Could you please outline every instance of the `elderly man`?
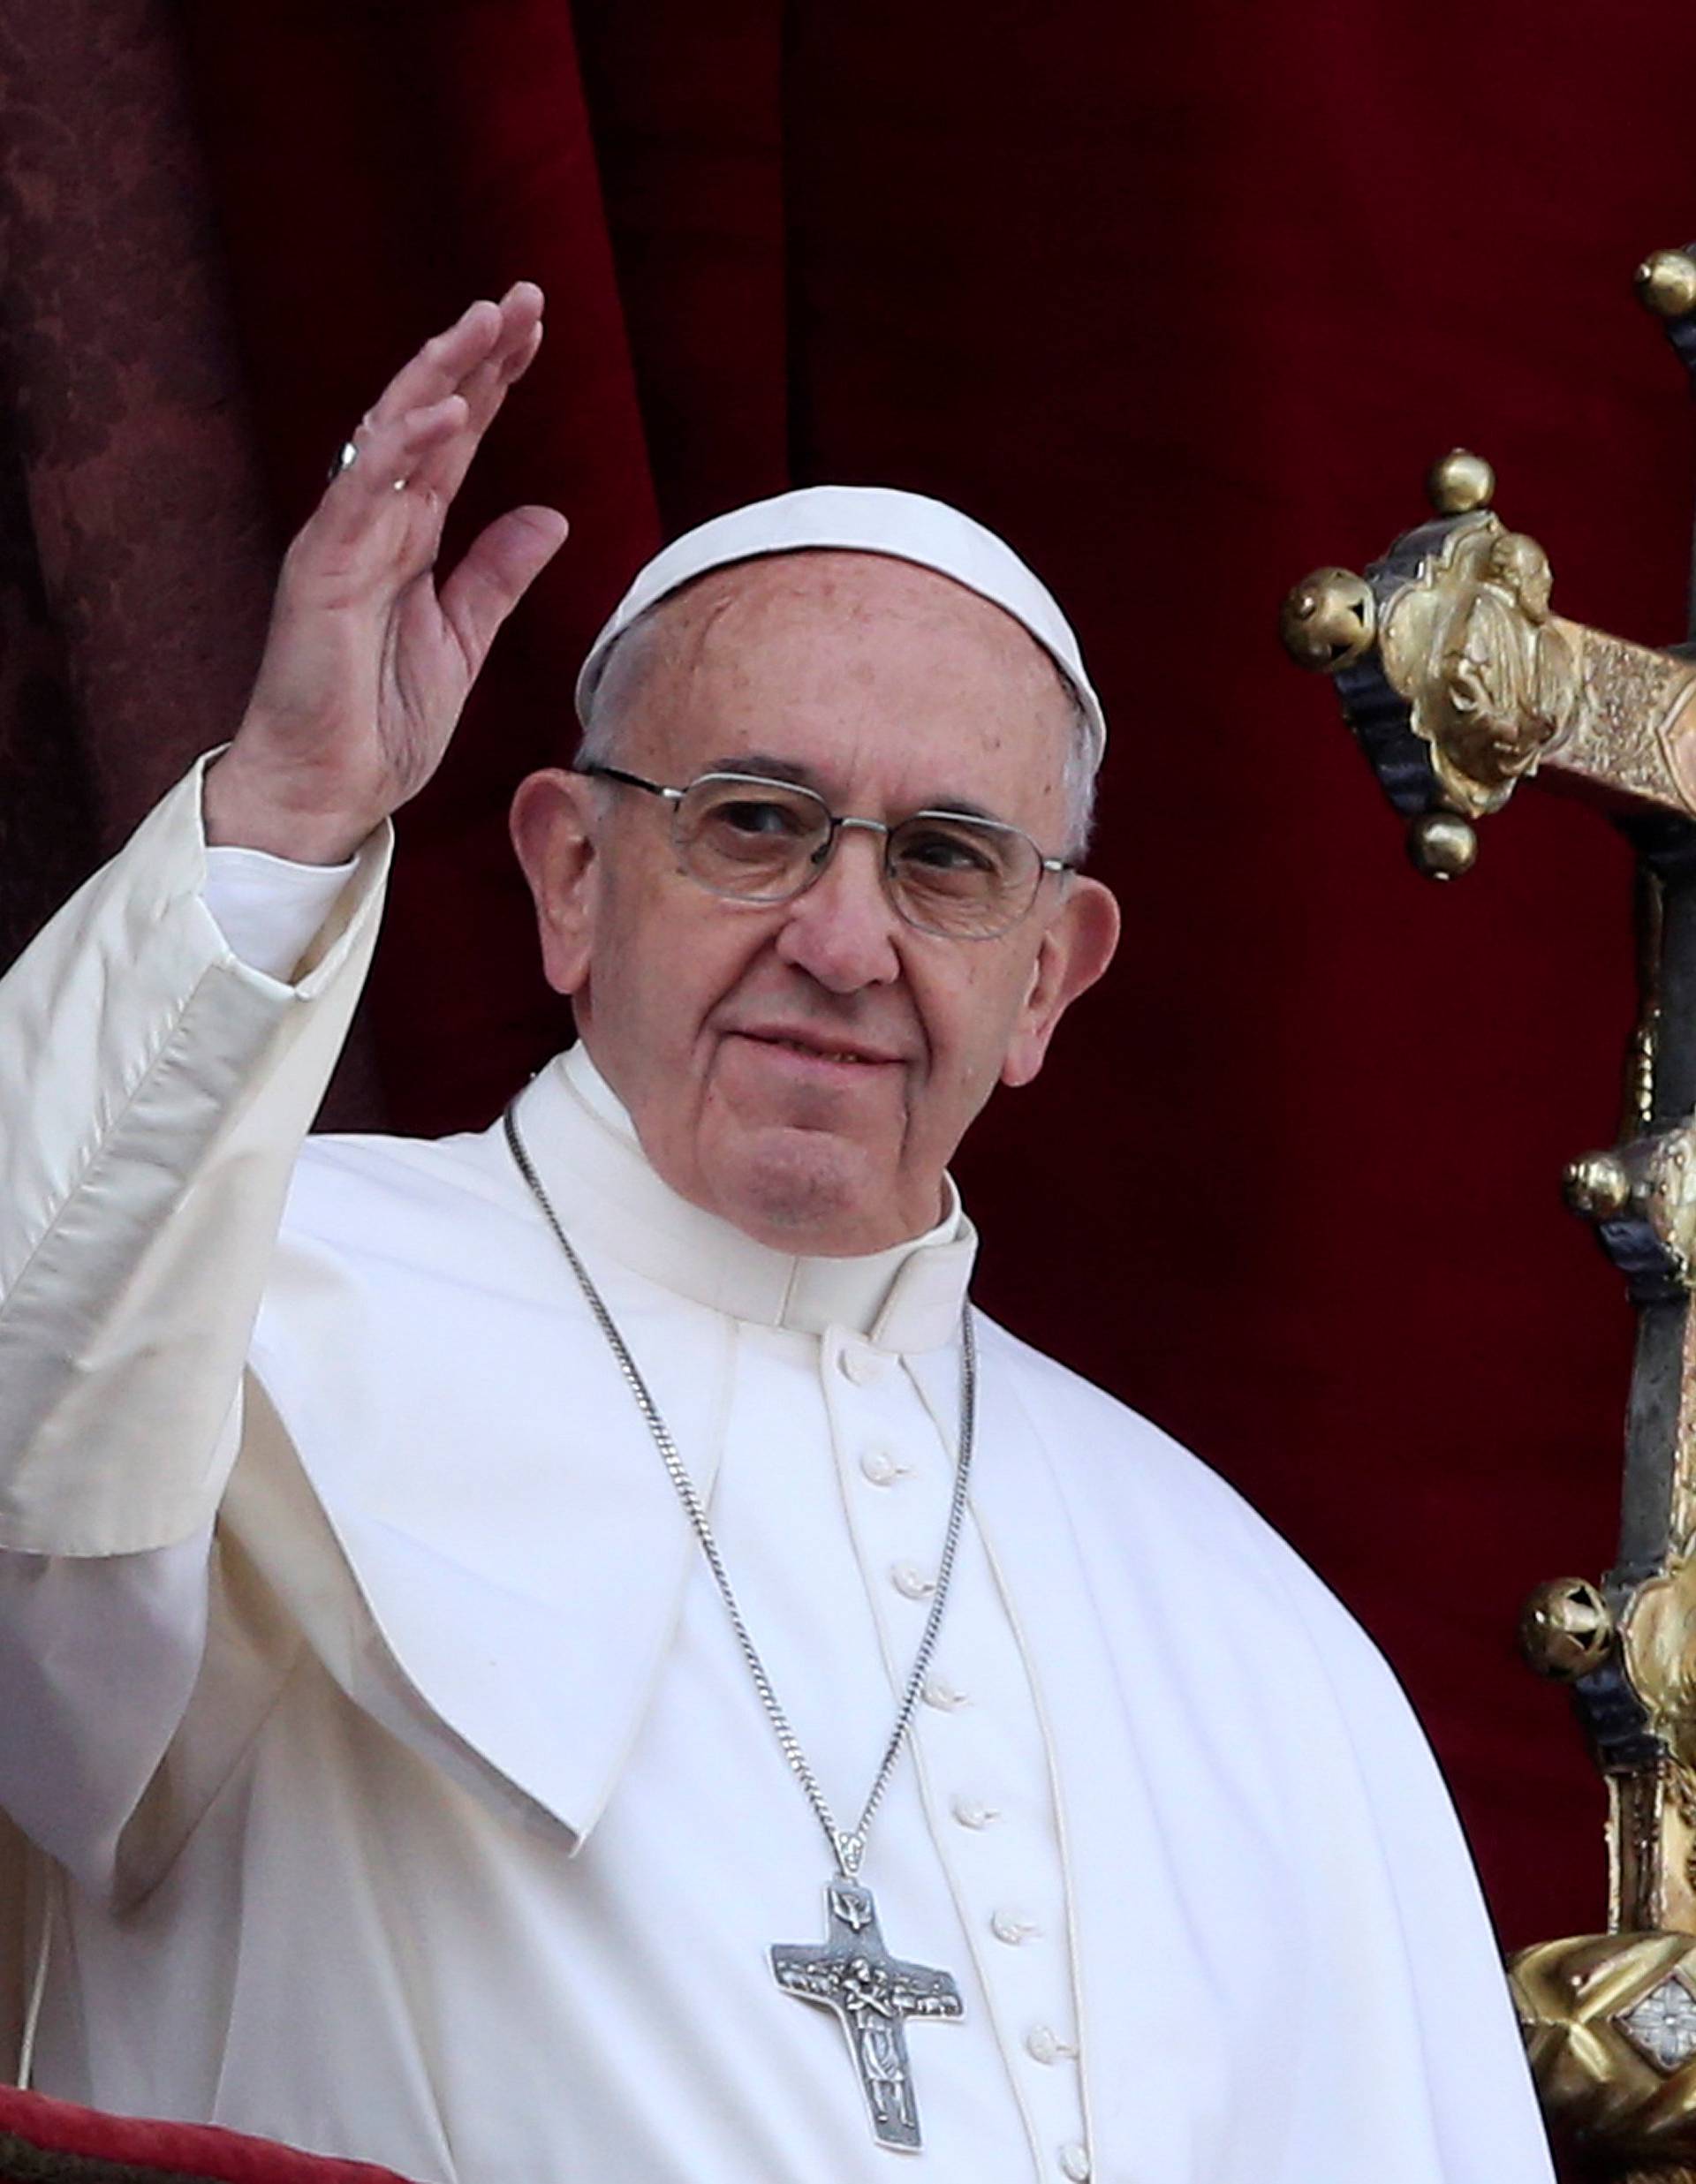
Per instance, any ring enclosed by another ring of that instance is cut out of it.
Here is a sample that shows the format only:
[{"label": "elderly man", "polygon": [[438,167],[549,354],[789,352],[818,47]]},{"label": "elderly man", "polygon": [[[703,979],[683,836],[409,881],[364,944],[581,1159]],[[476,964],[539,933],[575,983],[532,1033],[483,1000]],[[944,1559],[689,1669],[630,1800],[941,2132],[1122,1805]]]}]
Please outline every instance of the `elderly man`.
[{"label": "elderly man", "polygon": [[580,761],[523,783],[512,815],[551,983],[572,999],[581,1038],[481,1137],[302,1141],[354,1001],[377,917],[389,817],[434,769],[495,629],[564,534],[548,510],[508,515],[435,587],[442,512],[540,331],[541,296],[522,286],[432,342],[383,395],[287,560],[254,704],[229,750],[176,790],[12,973],[0,1026],[8,1206],[0,1311],[0,1794],[30,1843],[26,2051],[38,2084],[100,2105],[219,2120],[439,2180],[877,2180],[898,2156],[950,2184],[1533,2184],[1548,2169],[1477,1890],[1433,1766],[1389,1674],[1325,1591],[1216,1478],[1122,1408],[966,1309],[974,1239],[945,1165],[995,1084],[1030,1080],[1067,1005],[1107,967],[1117,929],[1110,896],[1079,871],[1101,715],[1059,610],[1003,545],[955,512],[902,494],[822,490],[738,512],[678,542],[644,572],[585,667]]}]

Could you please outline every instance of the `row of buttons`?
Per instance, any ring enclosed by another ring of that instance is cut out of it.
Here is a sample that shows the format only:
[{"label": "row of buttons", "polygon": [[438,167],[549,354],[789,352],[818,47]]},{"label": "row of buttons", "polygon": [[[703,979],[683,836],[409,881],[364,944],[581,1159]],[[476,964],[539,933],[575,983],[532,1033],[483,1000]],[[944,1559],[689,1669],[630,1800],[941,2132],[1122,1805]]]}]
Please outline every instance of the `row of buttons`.
[{"label": "row of buttons", "polygon": [[[1076,2059],[1079,2052],[1076,2043],[1066,2040],[1048,2025],[1039,2024],[1026,2033],[1024,2047],[1033,2060],[1046,2067]],[[1006,1946],[1017,1946],[1041,1935],[1038,1923],[1019,1913],[1005,1908],[996,1911],[990,1918],[991,1933]],[[983,1832],[1002,1817],[998,1810],[973,1798],[958,1795],[951,1802],[951,1815],[958,1825],[973,1832]],[[1059,2160],[1063,2175],[1081,2184],[1090,2176],[1087,2150],[1075,2141],[1060,2149]],[[932,1704],[951,1711],[970,1702],[944,1680],[934,1676],[928,1679],[922,1696]]]},{"label": "row of buttons", "polygon": [[[992,1915],[989,1927],[996,1938],[1008,1946],[1018,1946],[1040,1935],[1038,1924],[1013,1910],[999,1909]],[[989,1827],[1001,1817],[998,1810],[977,1799],[960,1795],[952,1800],[951,1811],[958,1825],[979,1833]],[[893,1565],[890,1574],[892,1584],[904,1597],[915,1601],[928,1597],[935,1591],[935,1582],[910,1561]],[[921,1695],[930,1705],[950,1712],[968,1703],[965,1696],[935,1676],[928,1678]],[[1040,2029],[1049,2051],[1036,2059],[1053,2061],[1064,2052],[1046,2029]],[[1076,2054],[1076,2049],[1064,2049],[1064,2053]]]},{"label": "row of buttons", "polygon": [[[857,1387],[868,1387],[882,1380],[894,1359],[869,1346],[849,1344],[837,1356],[841,1374]],[[874,1487],[886,1490],[913,1476],[913,1469],[886,1446],[874,1444],[862,1450],[858,1463],[862,1477]],[[1025,2035],[1025,2050],[1034,2062],[1045,2067],[1076,2060],[1079,2048],[1046,2024],[1036,2024]],[[1018,1947],[1041,1936],[1040,1924],[1021,1911],[1004,1907],[991,1913],[988,1923],[993,1937],[1008,1947]],[[899,1596],[916,1604],[931,1598],[936,1580],[916,1562],[903,1559],[889,1568],[890,1581]],[[988,1830],[1002,1817],[998,1810],[980,1799],[960,1794],[951,1800],[951,1815],[959,1827],[976,1833]],[[946,1714],[970,1705],[969,1697],[936,1672],[929,1674],[920,1689],[926,1705]],[[1087,2184],[1092,2167],[1086,2145],[1074,2140],[1056,2148],[1057,2166],[1069,2184]]]}]

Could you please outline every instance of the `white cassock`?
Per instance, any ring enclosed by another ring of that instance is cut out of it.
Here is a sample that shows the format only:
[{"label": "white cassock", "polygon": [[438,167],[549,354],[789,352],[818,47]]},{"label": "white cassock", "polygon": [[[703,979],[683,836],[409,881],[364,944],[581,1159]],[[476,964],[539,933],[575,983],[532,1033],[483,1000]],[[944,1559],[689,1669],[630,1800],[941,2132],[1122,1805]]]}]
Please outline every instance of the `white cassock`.
[{"label": "white cassock", "polygon": [[[382,851],[369,847],[290,983],[238,958],[224,936],[284,912],[237,899],[259,860],[230,863],[210,912],[193,779],[56,921],[0,991],[6,1220],[0,1314],[1,1795],[34,1845],[30,1962],[49,1933],[36,2083],[97,2106],[215,2121],[390,2165],[428,2184],[543,2184],[620,2176],[651,2184],[891,2184],[903,2172],[972,2184],[1544,2184],[1543,2141],[1476,1882],[1437,1773],[1392,1676],[1336,1601],[1220,1479],[1116,1402],[980,1319],[980,1422],[968,1516],[934,1669],[865,1861],[890,1948],[958,1978],[965,2020],[908,2027],[923,2154],[878,2149],[838,2022],[775,1986],[769,1946],[823,1939],[827,1846],[781,1756],[657,1453],[497,1130],[431,1144],[361,1137],[301,1142],[350,1014],[376,926]],[[947,1515],[959,1409],[959,1320],[975,1239],[957,1208],[932,1235],[867,1261],[786,1258],[675,1197],[648,1166],[606,1085],[576,1056],[545,1069],[519,1102],[530,1149],[703,1491],[753,1632],[837,1813],[858,1814],[924,1621]]]}]

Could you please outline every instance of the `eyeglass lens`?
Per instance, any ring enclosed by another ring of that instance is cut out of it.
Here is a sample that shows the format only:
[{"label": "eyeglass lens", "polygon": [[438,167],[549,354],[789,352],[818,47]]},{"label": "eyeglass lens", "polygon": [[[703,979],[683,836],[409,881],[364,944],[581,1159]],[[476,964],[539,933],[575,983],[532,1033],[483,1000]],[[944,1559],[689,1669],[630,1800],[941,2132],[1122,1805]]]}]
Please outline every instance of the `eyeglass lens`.
[{"label": "eyeglass lens", "polygon": [[[710,775],[695,782],[676,805],[675,837],[680,859],[691,876],[716,893],[749,901],[781,901],[799,893],[815,876],[831,842],[831,818],[822,798],[799,786]],[[948,937],[988,937],[1016,923],[1028,909],[1041,879],[1041,856],[1034,843],[1016,828],[954,815],[920,813],[891,829],[884,846],[885,873],[897,909],[914,926]]]}]

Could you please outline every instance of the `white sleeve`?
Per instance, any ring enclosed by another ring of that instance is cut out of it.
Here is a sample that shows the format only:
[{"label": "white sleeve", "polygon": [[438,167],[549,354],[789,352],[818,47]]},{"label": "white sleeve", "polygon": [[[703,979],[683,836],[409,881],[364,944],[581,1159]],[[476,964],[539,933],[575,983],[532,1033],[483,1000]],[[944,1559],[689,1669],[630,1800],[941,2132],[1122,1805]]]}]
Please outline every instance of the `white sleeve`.
[{"label": "white sleeve", "polygon": [[126,849],[72,899],[0,984],[0,1548],[95,1556],[169,1545],[200,1529],[216,1508],[233,1448],[223,1446],[291,1172],[345,1035],[375,941],[388,845],[386,828],[367,843],[290,985],[238,961],[207,910],[198,767],[144,822]]},{"label": "white sleeve", "polygon": [[129,1555],[89,1559],[0,1553],[0,1804],[24,1833],[92,1891],[100,1891],[114,1870],[119,1834],[156,1768],[192,1695],[201,1662],[208,1621],[208,1522],[201,1530],[172,1545]]},{"label": "white sleeve", "polygon": [[202,898],[231,954],[250,968],[287,981],[329,917],[344,886],[357,871],[357,859],[333,867],[296,864],[255,850],[223,846],[208,848]]},{"label": "white sleeve", "polygon": [[314,871],[266,936],[257,936],[250,900],[229,913],[245,944],[293,971],[293,984],[239,959],[208,905],[199,766],[147,820],[125,849],[67,904],[0,984],[0,1801],[52,1855],[93,1876],[163,1754],[197,1675],[206,1626],[208,1550],[216,1509],[240,1441],[242,1371],[291,1169],[340,1049],[375,943],[390,836],[385,828],[343,873]]}]

